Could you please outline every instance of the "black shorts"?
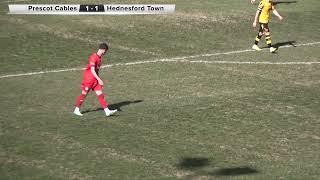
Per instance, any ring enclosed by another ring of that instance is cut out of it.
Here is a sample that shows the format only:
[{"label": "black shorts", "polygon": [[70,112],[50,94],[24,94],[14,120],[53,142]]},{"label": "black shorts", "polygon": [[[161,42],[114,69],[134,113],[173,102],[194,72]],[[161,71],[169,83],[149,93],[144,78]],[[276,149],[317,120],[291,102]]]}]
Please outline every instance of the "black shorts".
[{"label": "black shorts", "polygon": [[268,25],[268,23],[260,23],[259,22],[260,26],[259,32],[265,32],[263,31],[269,32],[270,31]]}]

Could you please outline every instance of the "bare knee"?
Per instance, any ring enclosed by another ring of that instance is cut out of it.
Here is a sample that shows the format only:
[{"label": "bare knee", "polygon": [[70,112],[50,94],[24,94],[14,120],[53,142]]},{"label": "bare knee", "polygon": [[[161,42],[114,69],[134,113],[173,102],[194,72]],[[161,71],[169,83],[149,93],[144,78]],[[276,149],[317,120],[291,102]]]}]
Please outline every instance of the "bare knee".
[{"label": "bare knee", "polygon": [[82,89],[82,94],[85,95],[87,94],[87,91],[83,90]]},{"label": "bare knee", "polygon": [[97,90],[96,92],[95,90],[96,95],[98,96],[102,94],[102,91],[101,90]]}]

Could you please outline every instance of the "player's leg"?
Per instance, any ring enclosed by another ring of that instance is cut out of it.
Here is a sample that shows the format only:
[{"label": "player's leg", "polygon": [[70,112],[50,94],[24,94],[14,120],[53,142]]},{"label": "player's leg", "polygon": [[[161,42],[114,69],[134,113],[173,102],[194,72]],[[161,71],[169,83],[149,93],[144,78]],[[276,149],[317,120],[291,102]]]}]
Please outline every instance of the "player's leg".
[{"label": "player's leg", "polygon": [[99,103],[104,110],[104,111],[107,117],[108,116],[109,116],[115,113],[116,112],[118,111],[116,110],[109,110],[108,106],[104,98],[104,95],[102,91],[102,88],[98,83],[93,89],[95,92],[97,96]]},{"label": "player's leg", "polygon": [[268,26],[266,24],[266,28],[265,26],[264,31],[266,43],[270,49],[272,43],[270,31]]},{"label": "player's leg", "polygon": [[263,49],[259,48],[258,44],[260,41],[263,35],[263,24],[260,24],[260,26],[259,31],[257,35],[253,46],[252,49],[259,51]]},{"label": "player's leg", "polygon": [[271,51],[272,53],[276,51],[278,49],[273,47],[272,46],[272,42],[270,30],[267,24],[266,25],[264,29],[264,31],[266,43],[270,49],[270,53]]},{"label": "player's leg", "polygon": [[257,46],[260,41],[263,35],[263,31],[264,25],[262,24],[260,24],[259,32],[258,33],[255,40],[255,43]]},{"label": "player's leg", "polygon": [[91,86],[90,88],[90,84],[86,84],[82,83],[81,87],[81,91],[82,90],[80,95],[77,98],[75,102],[75,109],[73,113],[79,116],[83,116],[82,115],[80,111],[81,104],[82,104],[87,94],[90,90]]}]

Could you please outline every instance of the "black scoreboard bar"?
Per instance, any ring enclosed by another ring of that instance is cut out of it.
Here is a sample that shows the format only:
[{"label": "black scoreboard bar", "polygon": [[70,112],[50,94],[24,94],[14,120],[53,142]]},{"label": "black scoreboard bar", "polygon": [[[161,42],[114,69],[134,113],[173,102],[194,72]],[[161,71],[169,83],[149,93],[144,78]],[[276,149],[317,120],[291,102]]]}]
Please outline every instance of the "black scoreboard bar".
[{"label": "black scoreboard bar", "polygon": [[88,4],[86,5],[80,5],[79,13],[80,12],[105,12],[104,5],[101,4],[97,5]]}]

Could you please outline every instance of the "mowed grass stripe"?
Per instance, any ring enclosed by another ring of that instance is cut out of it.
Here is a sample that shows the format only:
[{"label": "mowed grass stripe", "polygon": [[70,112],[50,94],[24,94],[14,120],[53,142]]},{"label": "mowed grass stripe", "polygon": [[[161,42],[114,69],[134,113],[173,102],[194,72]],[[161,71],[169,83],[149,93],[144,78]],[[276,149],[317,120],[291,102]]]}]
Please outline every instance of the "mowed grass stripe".
[{"label": "mowed grass stripe", "polygon": [[[218,131],[217,130],[217,126],[213,126],[212,131],[205,128],[201,130],[201,134],[198,134],[194,137],[189,135],[187,136],[182,132],[186,129],[189,129],[188,126],[192,127],[195,130],[190,132],[195,133],[205,124],[208,128],[214,124],[203,120],[203,116],[199,121],[197,124],[196,122],[201,116],[189,114],[183,111],[179,113],[175,116],[178,121],[174,120],[173,122],[167,121],[162,121],[162,123],[157,123],[157,119],[148,119],[158,113],[154,110],[148,109],[149,116],[144,116],[147,118],[143,121],[137,121],[139,116],[141,116],[147,112],[142,113],[142,112],[135,115],[132,111],[132,109],[135,109],[135,111],[141,111],[141,107],[137,109],[135,108],[125,110],[123,115],[116,117],[111,118],[111,121],[117,121],[118,117],[127,118],[130,117],[125,114],[129,111],[131,115],[133,115],[133,119],[130,118],[128,123],[134,123],[138,126],[145,127],[145,129],[136,129],[141,132],[135,135],[139,136],[145,134],[151,139],[142,144],[149,144],[145,147],[157,145],[157,143],[154,144],[155,137],[163,137],[167,139],[164,147],[170,151],[164,151],[162,155],[166,155],[165,160],[160,160],[156,158],[156,161],[159,161],[161,172],[162,170],[166,173],[170,175],[176,174],[173,172],[181,172],[174,169],[175,170],[165,171],[171,168],[177,159],[175,159],[175,153],[171,151],[174,148],[180,148],[185,146],[188,150],[191,155],[192,153],[196,154],[200,154],[207,157],[211,157],[210,152],[216,155],[220,153],[222,155],[218,155],[221,159],[226,158],[229,162],[240,161],[247,158],[260,159],[260,161],[265,161],[282,162],[286,161],[286,158],[279,155],[285,153],[286,147],[284,146],[281,151],[275,149],[272,150],[278,153],[273,155],[267,150],[271,149],[266,147],[260,149],[256,149],[251,147],[255,144],[254,138],[250,136],[251,141],[244,146],[249,150],[243,150],[244,143],[240,146],[235,142],[230,140],[224,143],[218,143],[223,141],[223,139],[220,140],[216,137],[220,136],[225,138],[226,136],[231,138],[238,135],[243,138],[244,136],[241,132],[239,128],[239,123],[243,127],[247,127],[247,131],[249,127],[254,127],[259,125],[252,121],[243,120],[242,123],[238,121],[233,122],[237,124],[238,128],[234,129],[233,124],[231,127],[232,119],[228,120],[228,118],[231,118],[233,113],[236,113],[231,109],[238,107],[238,104],[230,102],[231,103],[224,103],[224,106],[230,107],[230,114],[220,120],[225,120],[224,124],[220,121],[216,123],[218,124],[222,123],[218,127],[221,126],[222,130]],[[132,71],[137,73],[136,76],[141,76],[141,74],[150,74],[147,72],[151,71],[155,72],[152,65],[150,64],[145,67],[131,67],[127,67],[122,70],[122,68],[115,68],[110,70],[113,72],[108,72],[105,76],[110,78],[110,85],[112,84],[116,77],[112,77],[107,74],[112,74],[116,72],[120,75],[125,72],[130,73]],[[194,68],[187,65],[183,65],[182,69],[186,70],[190,76],[194,78],[189,82],[187,81],[183,82],[183,84],[189,84],[191,82],[195,82],[197,74],[201,77],[203,77],[205,82],[212,79],[220,74],[225,74],[226,71],[216,71],[213,65],[209,65],[210,68],[205,71],[203,75],[213,70],[215,71],[214,76],[210,76],[206,78],[199,75],[199,71],[191,72],[189,71]],[[97,127],[97,125],[106,120],[99,120],[95,126],[94,123],[88,126],[93,130],[90,130],[89,134],[93,134],[87,139],[84,137],[78,139],[84,139],[80,141],[87,145],[85,146],[94,147],[94,144],[100,144],[100,141],[94,141],[93,136],[101,136],[100,131],[98,130],[94,130]],[[184,77],[185,73],[172,71],[174,67],[167,69],[165,65],[160,65],[163,67],[159,68],[166,72],[171,72],[171,73],[163,77],[162,84],[160,80],[159,85],[163,84],[172,85],[173,82],[169,81],[169,77],[177,77],[181,73],[182,73],[178,78]],[[214,98],[199,104],[199,100],[203,101],[205,97],[201,98],[195,98],[197,103],[193,103],[193,106],[201,108],[201,106],[208,106],[210,101],[214,101],[222,104],[224,97],[221,97],[220,101],[216,101],[217,99]],[[64,127],[65,126],[61,132],[63,134],[67,133],[71,135],[76,136],[78,127],[72,128],[71,123],[70,126],[64,123]],[[158,105],[154,104],[150,104],[148,99],[150,98],[151,94],[148,95],[149,98],[145,100],[147,104],[145,105],[153,107],[152,109],[160,109],[164,107],[163,104],[167,101],[162,102],[158,102]],[[129,153],[125,149],[127,149],[132,151],[134,155],[139,157],[140,152],[138,152],[136,148],[132,149],[129,145],[129,148],[123,147],[124,149],[116,150],[124,153],[125,154]],[[165,129],[159,129],[161,130],[160,134],[155,133],[150,133],[150,131],[146,131],[147,127],[148,129],[150,124],[150,128],[154,130],[160,131],[156,128],[162,127],[164,123],[169,125],[165,127],[164,125]],[[272,126],[272,121],[267,121],[263,123],[265,124],[265,128],[269,128],[270,130],[274,130],[273,135],[280,131],[277,128],[273,129],[267,126]],[[48,86],[47,85],[47,89],[51,89],[50,91],[58,92],[57,84],[53,84]],[[228,109],[224,109],[222,105],[220,112],[215,111],[217,119],[223,117],[221,113]],[[41,77],[32,77],[41,81],[47,84],[48,77],[45,76]],[[118,126],[111,128],[122,130],[126,132],[128,128],[122,128],[127,121],[119,125],[119,129]],[[122,93],[120,92],[116,93],[112,92],[108,92],[113,96],[116,97],[116,96],[120,97],[122,95],[126,94],[126,92]],[[50,124],[52,124],[53,118],[52,120],[48,119],[49,123],[45,126],[48,126],[48,130],[43,129],[41,130],[52,132]],[[98,113],[90,113],[90,116],[97,117],[90,120],[97,121],[101,116],[96,116]],[[241,156],[234,156],[227,158],[227,154],[231,154],[229,153],[234,154],[241,153]],[[109,143],[114,147],[117,140],[113,136],[113,140]],[[54,79],[58,79],[60,77],[66,77],[64,72],[63,74],[56,75]],[[212,82],[217,89],[223,84]],[[144,153],[152,153],[149,148],[144,148]],[[197,69],[202,69],[208,65],[197,65]],[[130,87],[130,91],[139,92],[134,87]],[[66,95],[61,97],[62,102],[60,103],[64,104],[66,103],[64,99]],[[134,131],[132,127],[128,136],[132,136]],[[146,89],[149,89],[150,93],[152,93],[154,89],[147,86]],[[153,93],[155,98],[154,103],[157,103],[156,99],[160,97]],[[181,127],[175,131],[171,131],[174,127]],[[172,105],[174,106],[179,105],[182,101],[176,101],[176,105]],[[214,159],[219,162],[221,167],[221,162],[219,158]],[[69,82],[70,76],[68,76],[65,83]],[[51,107],[50,103],[44,103],[46,106]],[[213,134],[217,134],[211,138],[207,135],[211,135]],[[272,138],[276,138],[276,136],[270,136],[269,142]],[[204,116],[212,116],[211,112]],[[247,110],[242,107],[243,112],[247,112]],[[131,81],[129,81],[129,86],[133,85]],[[188,109],[190,107],[185,106],[180,106]],[[151,80],[157,77],[156,73],[152,79]],[[68,116],[66,111],[63,116]],[[230,78],[229,77],[222,78],[226,80]],[[184,139],[190,139],[186,143]],[[149,157],[157,157],[157,155],[153,155]],[[161,90],[157,85],[155,88]],[[255,109],[252,109],[251,112],[255,112]],[[131,69],[131,71],[127,72],[127,69]],[[190,121],[190,118],[194,119],[194,121]],[[67,118],[66,121],[70,121],[71,120]],[[182,156],[187,154],[182,153],[181,152]],[[198,144],[194,143],[199,140]],[[233,94],[237,94],[236,90]],[[188,124],[180,124],[183,122]],[[123,138],[127,136],[121,135]],[[199,112],[204,112],[199,109]],[[279,85],[282,83],[275,83]],[[120,85],[119,87],[113,87],[119,89]],[[207,88],[214,88],[210,86]],[[201,144],[200,149],[199,146],[200,142]],[[241,74],[238,76],[243,77]],[[151,122],[148,123],[147,119]],[[235,79],[240,79],[235,77],[234,77]],[[5,80],[9,82],[9,79]],[[258,78],[257,81],[261,81]],[[61,81],[57,81],[58,84]],[[189,126],[193,124],[193,127]],[[246,128],[242,129],[246,131]],[[162,141],[158,142],[162,144]],[[90,172],[89,175],[93,175]],[[91,138],[92,142],[89,141]],[[149,85],[154,85],[153,83]],[[116,126],[118,124],[115,122]],[[145,159],[150,159],[148,157]],[[253,78],[252,80],[257,79]],[[227,97],[231,98],[232,96]],[[214,107],[217,108],[219,109],[219,107]],[[180,142],[178,145],[177,142]],[[59,111],[59,107],[57,110]],[[271,131],[267,133],[271,133]],[[183,144],[182,146],[179,144]],[[177,174],[178,176],[180,173]],[[53,95],[50,96],[53,97]],[[54,114],[51,115],[54,116]],[[74,77],[76,76],[71,76]],[[136,77],[131,77],[134,78]],[[241,86],[242,82],[240,85]],[[59,98],[58,101],[59,103]],[[32,115],[35,116],[37,115]]]},{"label": "mowed grass stripe", "polygon": [[[174,138],[181,139],[182,137],[180,136],[180,137],[175,137],[175,136],[172,136],[173,138],[170,138],[169,143],[171,141],[171,142],[174,142],[177,143],[176,140]],[[165,134],[167,134],[167,132],[164,132],[165,133],[157,134],[154,137],[163,137]],[[177,176],[180,176],[181,174],[185,174],[178,171],[175,173],[174,174],[176,174]],[[170,171],[169,172],[172,172],[172,170],[171,169],[174,169],[175,168],[170,166],[164,169],[170,169]],[[149,134],[149,131],[145,131],[146,129],[143,130],[146,134]],[[191,144],[190,145],[195,143],[194,141],[191,141]],[[66,143],[66,147],[70,147],[68,146],[68,143]],[[168,138],[171,137],[171,136],[167,136],[167,135],[165,137],[166,137]],[[148,143],[151,143],[152,141],[147,141]],[[59,144],[59,143],[53,143],[53,144]],[[206,149],[204,147],[202,149]],[[167,144],[168,142],[164,143]],[[49,140],[49,142],[52,142]],[[169,173],[169,174],[172,174],[172,173]],[[71,144],[73,144],[72,142]],[[166,172],[167,174],[168,172]],[[123,123],[126,124],[126,123]],[[157,142],[157,139],[156,139]],[[189,143],[186,143],[189,144]],[[154,139],[152,138],[152,139]],[[120,129],[121,129],[121,128]],[[139,129],[139,128],[138,128]],[[168,170],[167,170],[168,171]]]},{"label": "mowed grass stripe", "polygon": [[[21,166],[28,168],[35,168],[30,171],[35,171],[34,169],[40,170],[40,172],[46,172],[46,174],[50,174],[41,178],[45,178],[51,177],[49,178],[66,179],[64,178],[70,179],[74,179],[85,180],[94,179],[94,176],[90,176],[84,173],[79,171],[72,168],[64,167],[60,164],[54,164],[45,160],[36,160],[32,158],[30,158],[26,156],[18,155],[12,152],[0,152],[2,155],[4,160],[0,163],[4,166],[8,166],[12,165]],[[19,174],[19,171],[14,173]],[[7,177],[8,179],[13,178],[11,177]],[[34,176],[37,178],[38,174]],[[55,166],[55,168],[52,167]],[[11,175],[14,176],[16,175]]]},{"label": "mowed grass stripe", "polygon": [[[48,146],[48,142],[52,147],[53,145],[55,150],[48,150],[48,155],[44,158],[21,155],[17,154],[23,154],[23,152],[13,150],[9,151],[2,150],[1,154],[2,154],[3,165],[16,164],[33,167],[42,170],[49,170],[50,174],[54,177],[73,179],[95,179],[101,177],[101,173],[108,173],[103,171],[104,168],[98,170],[97,174],[92,173],[96,170],[88,168],[90,166],[100,164],[105,164],[105,166],[109,166],[116,165],[109,161],[119,161],[118,164],[130,164],[136,167],[142,166],[143,169],[154,175],[158,172],[157,176],[171,177],[175,177],[179,174],[183,174],[184,173],[173,169],[173,167],[166,167],[153,161],[131,154],[125,154],[115,149],[108,147],[100,147],[92,146],[92,144],[83,144],[83,142],[75,140],[74,138],[64,136],[63,134],[58,134],[55,132],[51,133],[50,130],[46,131],[38,131],[36,128],[22,127],[11,132],[13,133],[19,131],[19,133],[28,133],[30,137],[35,136],[40,136],[41,138],[34,147],[35,148],[45,142],[44,146]],[[82,157],[83,155],[87,156],[87,168],[77,164],[76,165],[77,157]],[[69,163],[63,163],[63,161],[68,161]],[[28,143],[27,139],[24,143]],[[113,172],[109,173],[113,175]]]},{"label": "mowed grass stripe", "polygon": [[[184,142],[184,133],[180,134],[179,131],[170,131],[171,129],[176,127],[180,127],[184,129],[189,125],[196,122],[192,121],[192,123],[183,125],[184,124],[177,123],[176,125],[169,121],[157,123],[157,121],[150,121],[148,124],[148,121],[135,121],[136,124],[137,122],[137,126],[144,126],[146,127],[141,129],[138,127],[136,128],[144,133],[141,134],[150,134],[150,131],[145,131],[149,128],[155,128],[160,127],[164,124],[162,123],[168,124],[168,126],[166,126],[167,130],[163,129],[161,130],[166,130],[160,133],[162,134],[156,134],[159,132],[155,132],[155,134],[151,136],[148,136],[151,138],[147,141],[147,144],[152,144],[156,138],[153,138],[159,136],[159,137],[163,136],[167,138],[168,139],[166,144],[169,144],[174,145],[177,139],[178,140],[182,140],[182,138]],[[204,146],[199,149],[203,152],[210,153],[206,150],[204,149],[209,149],[218,145],[221,146],[221,151],[226,150],[226,148],[231,149],[233,148],[227,146],[223,144],[219,145],[219,143],[210,143],[210,140],[206,141],[202,140],[207,138],[206,137],[206,136],[202,134],[202,135],[197,137],[196,139],[192,138],[189,142],[189,140],[183,144],[187,145],[191,148],[193,148],[194,141],[199,141],[199,144],[206,145]],[[168,77],[172,77],[173,79],[178,80],[177,75],[180,73],[173,73],[172,75],[173,70],[172,72],[169,67],[169,69],[164,68],[165,71],[170,70],[171,73],[167,75],[163,77],[161,81],[159,81],[159,85],[164,84],[169,86],[174,85],[170,82]],[[137,69],[135,68],[136,72],[139,72],[143,74],[149,74],[147,73],[149,69],[152,70],[153,66],[152,65],[148,65],[145,67],[140,67]],[[244,107],[245,103],[239,104],[236,102],[242,100],[240,99],[235,98],[235,100],[229,102],[224,106],[236,107],[240,105],[240,106]],[[194,118],[198,117],[197,115],[193,116],[194,115],[183,112],[183,116],[176,116],[177,119],[186,120],[191,121],[189,120],[191,119],[188,120],[188,118],[184,119],[183,117],[187,117]],[[223,96],[223,92],[219,95],[219,93],[218,92],[217,96],[221,96],[222,93],[222,96],[220,100],[215,98],[216,96],[208,96],[212,98],[209,102],[212,100],[217,102],[218,103],[223,103],[223,99],[227,97]],[[163,103],[167,102],[166,101],[162,102],[157,102],[161,104],[159,105],[153,104],[149,104],[149,106],[154,107],[157,109],[159,108],[163,108]],[[198,79],[192,79],[196,77],[198,73],[191,72],[187,71],[190,76],[193,77],[190,82],[194,82]],[[257,122],[243,121],[244,125],[248,126],[248,125],[252,126]],[[222,73],[226,71],[219,72],[215,70],[213,74],[217,74],[212,77],[219,76],[219,74],[231,74],[229,73]],[[281,162],[281,158],[278,157],[270,158],[271,157],[266,155],[264,156],[269,158],[267,159],[270,160],[280,160]],[[261,78],[252,78],[248,80],[248,83],[252,81],[260,81],[261,83]],[[237,91],[232,92],[234,93],[228,95],[227,99],[233,97],[238,94]],[[216,84],[216,87],[212,86],[214,87],[209,86],[210,89],[219,89],[220,91],[219,86],[223,85],[221,84]],[[117,74],[122,74],[121,69],[115,68],[111,70],[119,73]],[[281,84],[283,83],[279,82],[275,83],[272,80],[271,82],[266,84],[282,85]],[[157,112],[150,109],[149,114],[150,112],[150,119],[153,115],[151,114],[157,114]],[[130,122],[122,122],[124,123],[120,123],[120,127],[116,129],[122,129],[121,127],[123,126],[127,127],[124,125],[127,123],[129,124]],[[198,125],[203,125],[203,122],[198,122],[201,124],[194,124],[197,126],[194,126],[195,130],[200,127],[202,127]],[[207,67],[207,65],[197,65],[197,69],[202,69],[203,71],[203,67]],[[204,100],[202,99],[207,98],[206,96],[202,96],[198,97],[196,95],[195,99]],[[195,67],[189,67],[188,65],[184,65],[183,69],[188,70],[188,69],[192,69]],[[211,78],[202,77],[203,81],[205,82],[210,80]],[[252,112],[251,113],[256,111],[257,110],[253,108],[253,110],[249,105],[249,112]],[[241,79],[247,79],[245,75],[240,74],[240,80]],[[238,73],[233,74],[229,75],[231,77],[237,77],[234,75],[239,75]],[[135,71],[132,68],[134,67],[126,67],[125,69],[131,69],[131,71]],[[118,95],[114,94],[112,91],[108,93],[113,94],[113,96],[119,96],[120,98],[120,94]],[[226,80],[230,78],[227,76],[224,78],[219,80]],[[147,86],[146,88],[153,92],[154,90]],[[202,105],[197,103],[196,103],[192,105],[194,106],[198,106],[200,108],[198,105]],[[268,82],[269,80],[262,79],[262,82]],[[143,114],[138,113],[140,114],[137,114],[137,117],[143,116]],[[217,113],[217,117],[221,115],[222,112],[218,112],[220,113]],[[117,117],[114,118],[110,120],[112,121],[116,121]],[[210,65],[208,66],[214,69],[215,69],[214,66]],[[186,81],[187,82],[183,82],[183,84],[191,84]],[[149,116],[144,116],[147,118],[144,120],[148,120]],[[227,121],[224,123],[230,123],[233,121]],[[219,142],[216,138],[214,142]],[[137,91],[134,89],[130,89],[135,92]],[[66,76],[62,74],[61,74],[58,76]],[[248,91],[247,93],[252,93],[252,91]],[[180,136],[175,136],[174,134],[178,134]],[[234,152],[236,152],[236,147],[232,147],[235,148]],[[210,72],[210,68],[206,71]],[[184,76],[184,74],[182,74],[178,76]],[[208,104],[204,103],[206,104],[201,104],[208,106]],[[214,106],[213,108],[220,108],[215,106]],[[199,112],[203,112],[199,108]],[[103,120],[99,120],[99,122],[105,121]],[[219,131],[217,132],[217,136],[219,135]],[[232,114],[232,107],[230,112]],[[282,115],[277,113],[276,113],[276,115]],[[110,72],[110,74],[114,73],[115,72]],[[106,76],[110,77],[112,76],[108,76],[106,73]],[[176,102],[180,104],[180,101]],[[173,66],[172,70],[175,69]],[[162,65],[160,65],[164,67],[166,66]],[[240,87],[241,85],[243,83],[240,83]],[[157,89],[161,89],[156,87],[155,87]],[[213,84],[216,82],[212,82]],[[52,87],[48,87],[49,89]],[[117,89],[119,88],[113,87]],[[196,90],[194,89],[194,91],[198,91]],[[245,112],[248,110],[244,110]],[[272,73],[272,70],[271,72],[268,73]],[[174,100],[173,98],[171,101]],[[211,117],[212,115],[209,114]],[[211,123],[207,124],[210,125]],[[207,145],[204,144],[208,143]],[[201,77],[200,74],[199,77]],[[129,85],[132,86],[132,84]],[[228,94],[228,92],[225,93]],[[204,95],[206,95],[205,92]],[[123,71],[126,72],[125,70]],[[187,96],[186,99],[188,98]],[[96,119],[91,119],[94,120]],[[278,129],[273,129],[276,130]],[[139,108],[138,111],[139,112]]]},{"label": "mowed grass stripe", "polygon": [[[38,25],[32,26],[32,23],[26,25],[32,27],[36,31],[28,30],[26,31],[25,25],[7,23],[6,18],[0,18],[1,23],[5,23],[5,26],[1,26],[0,30],[2,35],[1,38],[1,47],[3,50],[0,56],[2,60],[1,64],[3,67],[1,73],[17,72],[23,73],[24,72],[45,70],[72,67],[83,67],[89,54],[97,49],[97,43],[92,44],[89,42],[82,41],[76,38],[73,38],[73,35],[77,37],[87,38],[89,37],[79,35],[80,31],[76,30],[70,30],[71,32],[64,33],[64,28],[56,30],[46,26]],[[121,62],[128,57],[135,59],[141,58],[145,59],[151,56],[150,54],[146,54],[128,51],[110,47],[113,51],[108,56],[108,62],[113,62],[115,55],[117,62]],[[99,41],[101,37],[106,37],[103,35],[91,39]],[[19,51],[15,51],[13,47],[17,47],[17,46],[21,47]],[[59,35],[52,34],[53,32],[59,34]],[[113,46],[113,42],[109,45]],[[40,31],[37,31],[38,27]]]},{"label": "mowed grass stripe", "polygon": [[[268,96],[272,97],[272,94],[275,93],[281,92],[281,89],[285,89],[288,87],[295,87],[295,85],[292,86],[289,82],[289,84],[285,83],[285,86],[284,88],[278,89],[277,87],[277,90],[272,90],[272,87],[276,86],[283,87],[284,85],[283,83],[287,81],[286,80],[280,81],[279,80],[273,81],[272,79],[272,81],[264,79],[252,77],[252,82],[255,78],[257,82],[261,82],[262,83],[253,83],[254,86],[259,84],[261,85],[265,84],[263,82],[268,82],[270,83],[266,83],[266,87],[270,87],[265,90],[262,90],[262,92],[264,93],[260,94],[264,96],[261,96],[267,98]],[[249,106],[248,109],[249,110],[243,109],[244,112],[247,112],[248,110],[254,114],[256,114],[252,112],[262,112],[260,111],[259,111],[262,106],[263,108],[262,104],[258,109]],[[236,107],[240,105],[241,106],[245,105],[245,103],[238,104],[237,102],[234,104],[231,100],[230,104],[228,103],[230,107]],[[223,99],[227,98],[226,99],[232,98],[232,95],[234,96],[233,97],[237,97],[237,92],[234,93],[234,94],[229,94],[231,95],[226,97],[222,96],[221,98]],[[300,88],[298,89],[297,89],[295,93],[291,94],[293,95],[291,96],[298,95],[297,92],[302,91],[302,92],[306,91]],[[235,78],[239,76],[235,76],[237,73],[234,75],[230,75],[230,77],[234,77],[234,79],[241,79],[246,78],[241,75],[239,75],[243,78]],[[276,113],[274,114],[280,117],[283,115],[284,115],[281,111],[280,113]],[[217,87],[212,87],[212,90],[216,90],[220,85],[221,84],[216,84]],[[301,114],[301,119],[304,115],[308,116],[309,111],[305,113],[307,114]],[[241,99],[235,98],[236,101],[238,100],[239,101],[243,101],[243,99]],[[168,101],[164,100],[164,103],[168,103],[171,101]],[[186,88],[180,84],[181,88],[182,89]],[[272,110],[274,109],[264,111],[267,112],[265,113],[270,112],[270,110],[274,111]],[[212,96],[203,96],[203,98],[210,97]],[[163,77],[163,78],[166,83],[166,77]],[[203,78],[204,82],[205,81],[209,79]],[[235,68],[240,68],[242,67],[235,66]],[[272,75],[272,71],[270,71],[269,74]],[[150,68],[150,66],[147,66],[146,69]],[[176,75],[171,75],[176,78]],[[173,101],[177,100],[173,98],[172,101]],[[272,106],[272,104],[276,102],[270,101],[273,102],[270,106]],[[189,68],[186,68],[186,70],[187,72]],[[219,80],[223,81],[222,80],[221,77]],[[197,91],[197,89],[194,89],[194,91]],[[184,116],[188,115],[186,114],[182,115]],[[179,78],[178,80],[180,82],[181,82]],[[188,98],[192,98],[192,96],[191,96]],[[298,99],[296,102],[297,102],[300,100]],[[197,106],[195,103],[194,106]],[[212,82],[213,84],[216,82]],[[188,97],[186,97],[186,101],[187,99]],[[284,103],[284,107],[286,106]],[[215,73],[217,73],[216,70]],[[138,70],[141,68],[137,69]],[[268,70],[267,68],[266,71]],[[188,74],[191,75],[193,74]],[[258,92],[253,92],[256,93]],[[166,95],[166,97],[165,100],[167,97]]]},{"label": "mowed grass stripe", "polygon": [[[151,60],[126,63],[121,63],[106,65],[101,66],[101,68],[107,68],[115,66],[126,66],[144,64],[163,62],[172,62],[177,63],[175,62],[190,63],[194,63],[215,64],[252,64],[273,65],[305,65],[320,64],[320,62],[269,62],[239,61],[217,61],[195,60],[187,60],[185,59],[190,59],[202,57],[207,57],[225,55],[242,53],[255,51],[254,50],[250,50],[249,49],[245,50],[233,51],[227,52],[210,54],[198,55],[190,56],[178,57],[166,59]],[[54,73],[69,71],[74,71],[83,70],[83,68],[67,68],[69,69],[52,70],[35,72],[16,74],[6,75],[0,76],[0,79],[3,78],[26,76],[41,74]],[[311,42],[313,43],[308,43],[300,44],[296,45],[296,47],[303,46],[311,46],[320,44],[320,42]],[[280,48],[289,48],[293,46],[291,46],[284,46]]]},{"label": "mowed grass stripe", "polygon": [[[25,18],[11,17],[5,17],[7,18],[3,18],[0,20],[6,21],[17,26],[23,26],[26,30],[34,32],[43,33],[49,33],[60,38],[63,38],[67,40],[69,39],[73,39],[81,41],[92,45],[96,45],[100,42],[101,42],[108,39],[100,38],[89,38],[89,35],[82,32],[78,30],[74,31],[68,27],[60,27],[52,25],[48,25],[44,23],[41,23],[33,22]],[[112,48],[114,49],[118,49],[131,52],[131,53],[135,53],[153,55],[155,56],[160,54],[154,53],[156,52],[151,52],[132,47],[128,47],[114,43],[112,43]]]}]

